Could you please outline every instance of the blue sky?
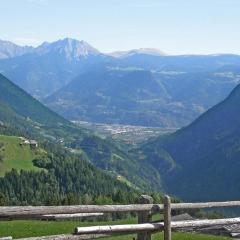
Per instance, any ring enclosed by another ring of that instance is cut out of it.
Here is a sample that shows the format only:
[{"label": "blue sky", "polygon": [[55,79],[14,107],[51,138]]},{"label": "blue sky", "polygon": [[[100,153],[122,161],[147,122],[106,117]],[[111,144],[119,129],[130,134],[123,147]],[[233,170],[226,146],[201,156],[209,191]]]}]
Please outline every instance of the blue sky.
[{"label": "blue sky", "polygon": [[240,53],[240,0],[1,0],[0,8],[1,12],[0,20],[0,39],[13,41],[19,44],[37,45],[44,41],[54,41],[61,38],[69,37],[86,41],[103,52],[109,52],[119,50],[125,50],[144,47],[157,48],[169,54],[183,54]]}]

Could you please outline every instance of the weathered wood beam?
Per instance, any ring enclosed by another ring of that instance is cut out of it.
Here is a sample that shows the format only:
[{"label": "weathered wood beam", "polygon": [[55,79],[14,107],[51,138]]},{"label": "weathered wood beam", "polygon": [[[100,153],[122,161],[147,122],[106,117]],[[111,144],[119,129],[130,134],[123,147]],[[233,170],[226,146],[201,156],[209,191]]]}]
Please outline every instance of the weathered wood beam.
[{"label": "weathered wood beam", "polygon": [[[163,221],[158,223],[134,224],[122,225],[109,225],[103,226],[81,227],[77,227],[75,230],[75,234],[79,235],[92,234],[120,234],[124,233],[126,234],[131,233],[135,233],[147,231],[152,232],[158,231],[162,231],[164,229],[164,225]],[[191,227],[193,228],[200,227],[205,227],[221,225],[238,224],[240,223],[240,218],[229,218],[227,219],[223,219],[203,220],[199,220],[181,221],[171,222],[171,228],[176,230],[179,229]]]},{"label": "weathered wood beam", "polygon": [[235,233],[230,233],[231,236],[235,238],[238,237],[240,237],[240,233],[237,233],[233,232]]},{"label": "weathered wood beam", "polygon": [[240,224],[240,218],[228,218],[224,219],[220,219],[202,220],[198,220],[180,221],[172,222],[171,225],[172,229],[184,228],[193,227],[193,228],[200,227],[198,228],[205,227],[216,226],[223,225]]},{"label": "weathered wood beam", "polygon": [[109,235],[98,234],[88,235],[79,235],[67,234],[63,234],[61,235],[44,236],[38,237],[34,237],[26,238],[16,239],[19,240],[83,240],[94,239],[106,237]]},{"label": "weathered wood beam", "polygon": [[[0,218],[31,218],[38,217],[44,215],[64,214],[85,213],[93,213],[100,212],[104,213],[127,212],[144,212],[151,211],[152,213],[162,211],[164,208],[163,204],[134,204],[132,205],[87,205],[65,206],[18,206],[0,207]],[[197,209],[223,207],[233,207],[240,206],[240,201],[232,201],[230,202],[220,202],[198,203],[175,203],[171,204],[171,209]]]},{"label": "weathered wood beam", "polygon": [[198,209],[211,208],[228,207],[240,207],[240,201],[228,201],[226,202],[215,202],[197,203],[173,203],[171,204],[171,208],[175,210],[176,209]]},{"label": "weathered wood beam", "polygon": [[164,224],[162,223],[152,223],[154,224],[148,223],[144,223],[146,224],[137,224],[117,225],[110,225],[102,226],[82,227],[77,227],[75,230],[75,234],[79,235],[86,234],[123,234],[144,232],[148,231],[151,232],[158,231],[162,231],[164,226]]},{"label": "weathered wood beam", "polygon": [[0,207],[0,218],[31,218],[38,217],[44,215],[64,214],[85,213],[94,213],[99,212],[104,213],[127,212],[138,212],[151,211],[155,211],[159,210],[158,205],[148,204],[135,204],[133,205],[87,205],[65,206],[24,206]]},{"label": "weathered wood beam", "polygon": [[105,215],[102,213],[76,213],[74,214],[61,214],[49,215],[51,214],[40,216],[40,219],[49,220],[54,220],[67,219],[80,218],[97,217]]}]

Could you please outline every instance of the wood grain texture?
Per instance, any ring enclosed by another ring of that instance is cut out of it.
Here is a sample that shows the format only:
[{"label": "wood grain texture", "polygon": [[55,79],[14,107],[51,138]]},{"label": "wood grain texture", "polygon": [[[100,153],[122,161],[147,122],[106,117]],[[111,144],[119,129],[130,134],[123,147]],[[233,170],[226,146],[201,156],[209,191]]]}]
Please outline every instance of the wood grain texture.
[{"label": "wood grain texture", "polygon": [[[142,212],[151,211],[152,213],[161,211],[165,208],[163,204],[134,204],[130,205],[85,205],[63,206],[28,206],[0,207],[0,218],[31,218],[38,217],[43,215],[60,214],[65,214],[86,213],[95,213],[99,212],[103,213],[126,212]],[[233,207],[240,206],[240,201],[231,201],[227,202],[218,202],[196,203],[175,203],[171,204],[171,209],[201,209],[205,208],[228,207]]]},{"label": "wood grain texture", "polygon": [[171,199],[170,197],[166,195],[164,198],[164,240],[170,240],[172,239],[171,234]]},{"label": "wood grain texture", "polygon": [[107,235],[100,234],[86,235],[79,235],[65,234],[63,234],[61,235],[44,236],[38,237],[22,238],[17,240],[82,240],[95,239],[109,236]]},{"label": "wood grain texture", "polygon": [[[135,233],[147,231],[154,232],[159,231],[163,231],[164,229],[164,225],[163,221],[158,223],[152,223],[138,224],[116,225],[95,226],[89,227],[77,227],[75,230],[75,234],[79,235],[90,234],[110,234],[127,233],[125,234],[131,233]],[[171,227],[174,231],[175,230],[183,228],[191,227],[195,228],[212,226],[223,225],[236,224],[240,224],[240,218],[226,218],[228,219],[224,219],[202,220],[197,220],[181,221],[171,222]]]}]

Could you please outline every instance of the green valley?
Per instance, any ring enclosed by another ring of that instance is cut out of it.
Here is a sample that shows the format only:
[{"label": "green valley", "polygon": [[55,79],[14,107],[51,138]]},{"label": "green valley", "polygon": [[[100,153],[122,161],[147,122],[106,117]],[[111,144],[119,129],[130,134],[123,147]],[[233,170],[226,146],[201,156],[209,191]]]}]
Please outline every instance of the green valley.
[{"label": "green valley", "polygon": [[[110,171],[102,170],[94,166],[90,162],[94,162],[91,155],[84,151],[76,144],[76,149],[71,148],[75,143],[84,141],[94,134],[91,131],[83,129],[66,120],[50,110],[28,94],[5,78],[4,76],[0,75],[0,89],[1,93],[0,98],[0,154],[1,158],[0,167],[0,205],[23,205],[27,204],[34,205],[46,205],[51,204],[55,205],[64,204],[91,203],[134,202],[136,197],[140,193],[126,180],[125,182],[117,179],[118,171],[114,176]],[[113,153],[108,156],[110,160],[114,155],[114,151],[118,151],[113,142],[108,148]],[[31,146],[23,142],[33,139],[37,141],[38,147]],[[101,149],[94,152],[94,158],[101,157]],[[96,137],[97,142],[101,144],[102,138]],[[128,160],[126,153],[124,161]],[[126,168],[127,174],[131,169]]]},{"label": "green valley", "polygon": [[[84,128],[77,126],[61,117],[44,106],[21,89],[13,84],[5,76],[0,75],[0,89],[3,94],[0,97],[0,134],[13,136],[24,137],[37,140],[40,145],[46,145],[46,141],[56,145],[66,150],[65,155],[75,155],[75,157],[94,164],[95,166],[104,170],[106,174],[110,175],[120,184],[124,178],[124,182],[141,190],[158,191],[161,185],[158,173],[152,168],[146,164],[142,164],[136,157],[128,153],[128,148],[126,144],[116,142],[112,139],[103,139],[97,136],[90,130],[85,130]],[[14,161],[9,156],[8,161],[4,160],[3,168],[11,170],[12,164],[6,167],[6,163]],[[28,170],[32,168],[37,169],[26,157],[25,161],[29,164],[27,169],[23,165],[23,169]],[[46,153],[50,156],[53,150],[49,148]],[[46,169],[46,166],[41,163],[41,167]],[[38,159],[35,164],[41,162]],[[18,166],[14,165],[14,168]]]}]

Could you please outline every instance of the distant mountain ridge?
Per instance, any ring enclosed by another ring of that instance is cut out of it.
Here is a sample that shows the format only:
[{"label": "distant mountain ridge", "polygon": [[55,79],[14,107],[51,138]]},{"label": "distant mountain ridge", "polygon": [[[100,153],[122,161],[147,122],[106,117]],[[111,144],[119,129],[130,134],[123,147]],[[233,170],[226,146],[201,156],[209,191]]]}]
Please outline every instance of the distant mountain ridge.
[{"label": "distant mountain ridge", "polygon": [[65,56],[68,61],[78,60],[83,57],[84,58],[88,57],[89,56],[96,56],[101,54],[98,50],[94,48],[86,42],[84,41],[79,41],[74,39],[68,38],[64,38],[66,39],[55,41],[57,42],[50,43],[46,42],[35,48],[34,52],[40,55],[43,55],[49,53],[53,53],[66,55]]},{"label": "distant mountain ridge", "polygon": [[137,54],[141,54],[157,56],[161,56],[166,55],[163,51],[153,48],[144,48],[134,49],[127,51],[118,51],[107,54],[108,53],[103,53],[98,50],[90,45],[90,44],[83,40],[79,40],[71,38],[65,38],[63,39],[57,40],[53,42],[44,42],[40,45],[36,47],[28,46],[21,46],[17,44],[10,41],[4,40],[0,40],[0,59],[10,58],[30,53],[35,53],[41,55],[45,54],[49,52],[53,51],[67,54],[65,55],[72,58],[74,57],[78,59],[81,57],[85,57],[89,55],[97,55],[101,54],[106,56],[109,55],[115,57],[124,57],[131,56]]},{"label": "distant mountain ridge", "polygon": [[33,47],[27,46],[20,46],[9,41],[0,40],[0,59],[6,59],[15,57],[23,55],[29,53],[33,51]]},{"label": "distant mountain ridge", "polygon": [[4,59],[0,60],[0,66],[1,72],[19,86],[38,99],[45,97],[54,92],[69,82],[73,78],[93,65],[103,61],[106,57],[97,50],[85,42],[67,38],[51,43],[44,43],[38,47],[35,48],[25,54],[15,58]]},{"label": "distant mountain ridge", "polygon": [[109,54],[108,55],[119,58],[123,58],[139,54],[145,55],[160,56],[165,56],[166,54],[162,51],[158,49],[150,48],[141,48],[139,49],[135,49],[127,51],[121,51],[113,52]]},{"label": "distant mountain ridge", "polygon": [[[187,125],[202,113],[226,97],[230,92],[240,81],[240,56],[231,54],[203,55],[183,55],[175,56],[165,55],[160,50],[152,49],[137,49],[124,52],[119,52],[112,56],[102,53],[84,41],[79,41],[74,39],[66,38],[50,43],[44,43],[23,55],[0,60],[0,72],[37,99],[48,104],[54,110],[71,120],[84,120],[96,122],[130,124],[146,126],[155,126],[175,128]],[[112,82],[106,87],[106,81],[99,76],[95,75],[90,84],[79,79],[89,73],[95,72],[101,68],[117,70],[111,72]],[[127,80],[130,84],[126,91],[121,88],[117,91],[118,100],[112,95],[120,80],[119,76],[132,71],[138,74],[131,74],[132,79]],[[102,100],[96,106],[96,114],[92,113],[95,106],[91,102],[97,98]],[[152,86],[153,81],[157,89],[162,89],[157,93]],[[147,82],[145,72],[150,72]],[[62,91],[62,96],[56,96]],[[132,109],[135,103],[136,110]],[[97,87],[103,90],[98,91]],[[82,83],[77,83],[76,79]]]}]

